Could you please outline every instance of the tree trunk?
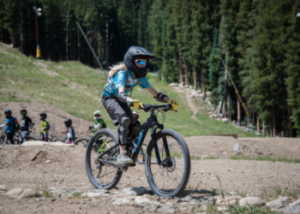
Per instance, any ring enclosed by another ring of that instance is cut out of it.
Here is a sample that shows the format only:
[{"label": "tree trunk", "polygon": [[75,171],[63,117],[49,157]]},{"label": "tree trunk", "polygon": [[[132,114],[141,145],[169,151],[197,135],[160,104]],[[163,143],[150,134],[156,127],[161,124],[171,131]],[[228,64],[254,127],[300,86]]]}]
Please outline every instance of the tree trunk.
[{"label": "tree trunk", "polygon": [[272,122],[270,117],[269,121],[269,125],[270,137],[273,137],[272,130]]},{"label": "tree trunk", "polygon": [[226,104],[224,101],[223,105],[222,114],[222,118],[226,118]]},{"label": "tree trunk", "polygon": [[22,9],[22,1],[20,1],[20,15],[21,19],[20,28],[20,50],[22,54],[24,53],[23,48],[23,30],[22,25],[23,27],[22,20],[23,22]]},{"label": "tree trunk", "polygon": [[197,90],[197,77],[196,70],[194,67],[193,71],[194,81],[194,89]]},{"label": "tree trunk", "polygon": [[265,121],[263,119],[262,121],[263,131],[262,129],[263,132],[262,134],[265,138]]},{"label": "tree trunk", "polygon": [[257,122],[256,120],[257,124],[257,133],[260,133],[260,125],[259,116],[258,112],[256,116],[257,118]]},{"label": "tree trunk", "polygon": [[101,56],[102,58],[101,52],[102,54],[101,50],[102,38],[100,32],[96,33],[98,34],[98,58],[101,62]]},{"label": "tree trunk", "polygon": [[182,60],[179,49],[178,51],[178,59],[179,65],[178,63],[179,77],[179,83],[182,83],[183,82],[182,71]]},{"label": "tree trunk", "polygon": [[204,95],[205,96],[206,96],[206,92],[205,83],[204,75],[203,68],[201,68],[201,73],[202,87]]},{"label": "tree trunk", "polygon": [[290,107],[287,102],[288,117],[289,121],[289,136],[292,137],[293,137],[293,131],[292,127],[291,114]]},{"label": "tree trunk", "polygon": [[241,112],[239,99],[237,97],[237,121],[239,127],[241,123]]},{"label": "tree trunk", "polygon": [[276,125],[275,116],[274,103],[272,106],[272,113],[273,127],[273,137],[276,137]]},{"label": "tree trunk", "polygon": [[251,128],[253,131],[254,122],[255,114],[253,110],[252,114],[252,118],[251,121],[252,119],[251,124]]},{"label": "tree trunk", "polygon": [[185,75],[185,85],[188,86],[188,81],[187,68],[185,61],[184,59],[184,63]]},{"label": "tree trunk", "polygon": [[78,40],[77,42],[78,52],[77,50],[78,57],[78,61],[80,61],[80,38],[79,29],[77,28],[78,37],[77,40]]},{"label": "tree trunk", "polygon": [[69,18],[69,8],[70,4],[68,4],[68,7],[66,21],[66,61],[68,61],[68,32]]}]

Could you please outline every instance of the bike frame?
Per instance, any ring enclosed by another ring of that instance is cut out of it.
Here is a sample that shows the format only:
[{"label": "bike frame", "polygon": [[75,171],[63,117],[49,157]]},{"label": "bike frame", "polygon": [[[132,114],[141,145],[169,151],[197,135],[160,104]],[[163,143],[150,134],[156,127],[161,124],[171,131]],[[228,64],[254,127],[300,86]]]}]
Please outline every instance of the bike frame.
[{"label": "bike frame", "polygon": [[[157,128],[163,130],[163,124],[159,124],[157,120],[157,118],[154,112],[154,109],[150,108],[150,116],[143,124],[137,132],[132,136],[131,135],[131,140],[128,141],[131,142],[141,133],[142,133],[140,136],[138,141],[134,149],[134,151],[132,157],[134,164],[136,161],[143,143],[149,129],[150,127],[151,131],[151,138],[154,145],[154,147],[157,163],[161,166],[162,162],[160,157],[156,139],[156,133]],[[119,145],[117,144],[112,147],[99,155],[100,156],[96,159],[100,162],[111,165],[115,167],[121,167],[117,164],[107,161],[100,158],[112,150],[117,148]],[[163,137],[163,143],[167,157],[170,157],[170,154],[167,142],[165,137]],[[155,107],[165,107],[165,105],[159,106],[159,105]]]}]

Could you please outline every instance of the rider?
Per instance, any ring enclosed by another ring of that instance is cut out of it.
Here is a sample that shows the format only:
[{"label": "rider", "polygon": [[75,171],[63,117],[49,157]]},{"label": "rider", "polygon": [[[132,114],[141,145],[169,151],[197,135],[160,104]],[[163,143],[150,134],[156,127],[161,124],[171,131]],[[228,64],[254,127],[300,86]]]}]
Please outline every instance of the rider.
[{"label": "rider", "polygon": [[27,110],[25,109],[21,109],[20,112],[21,116],[22,115],[20,131],[20,138],[22,139],[26,137],[29,133],[29,127],[31,130],[34,124],[32,122],[31,117],[30,119],[27,115]]},{"label": "rider", "polygon": [[41,112],[40,114],[41,126],[41,133],[43,136],[43,141],[49,142],[48,141],[48,132],[50,128],[50,126],[48,122],[46,121],[47,115],[45,112]]},{"label": "rider", "polygon": [[106,125],[104,121],[101,117],[102,115],[100,111],[98,110],[94,112],[94,117],[95,121],[94,126],[89,126],[89,130],[93,131],[92,132],[92,135],[98,130],[102,128],[106,128]]},{"label": "rider", "polygon": [[16,118],[12,116],[12,111],[10,109],[6,109],[4,113],[5,113],[6,118],[5,125],[5,132],[7,135],[7,140],[12,144],[14,144],[14,140],[13,139],[15,132],[16,124],[18,124]]},{"label": "rider", "polygon": [[[106,125],[103,119],[101,118],[102,116],[101,112],[98,110],[94,112],[94,117],[95,121],[94,126],[89,126],[89,130],[91,130],[91,135],[93,136],[96,131],[102,128],[106,128]],[[98,151],[101,147],[101,145],[103,142],[102,138],[101,140],[98,139],[94,145],[95,152],[96,151]]]},{"label": "rider", "polygon": [[[118,131],[119,135],[119,142],[120,154],[117,159],[120,164],[132,163],[134,161],[127,155],[126,148],[128,128],[131,123],[136,123],[131,110],[129,106],[132,105],[136,109],[144,108],[143,104],[138,100],[131,98],[133,87],[138,85],[147,90],[153,95],[155,99],[161,102],[169,103],[175,110],[179,105],[174,101],[170,100],[167,96],[162,93],[157,92],[154,88],[152,88],[146,77],[147,71],[146,66],[150,59],[154,58],[154,55],[144,48],[135,46],[131,46],[126,53],[124,57],[124,63],[121,63],[110,68],[109,75],[109,81],[106,85],[102,93],[102,101],[103,105],[113,121],[113,125],[119,125]],[[130,92],[130,96],[126,95]]]},{"label": "rider", "polygon": [[72,120],[70,119],[65,119],[64,121],[66,128],[66,129],[61,132],[63,133],[67,133],[67,137],[65,143],[65,144],[69,144],[67,143],[71,144],[74,143],[75,139],[75,132],[73,127],[72,126]]}]

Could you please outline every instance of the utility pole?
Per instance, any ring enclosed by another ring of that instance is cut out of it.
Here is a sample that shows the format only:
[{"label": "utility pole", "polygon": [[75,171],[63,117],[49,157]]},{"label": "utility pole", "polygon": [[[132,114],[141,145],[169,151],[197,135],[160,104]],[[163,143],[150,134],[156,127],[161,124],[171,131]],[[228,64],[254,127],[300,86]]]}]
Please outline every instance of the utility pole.
[{"label": "utility pole", "polygon": [[41,8],[36,8],[34,5],[33,9],[35,13],[35,17],[36,31],[36,46],[37,44],[36,49],[36,58],[41,58],[41,53],[39,45],[38,36],[38,27],[37,16],[41,16],[42,15],[41,10]]}]

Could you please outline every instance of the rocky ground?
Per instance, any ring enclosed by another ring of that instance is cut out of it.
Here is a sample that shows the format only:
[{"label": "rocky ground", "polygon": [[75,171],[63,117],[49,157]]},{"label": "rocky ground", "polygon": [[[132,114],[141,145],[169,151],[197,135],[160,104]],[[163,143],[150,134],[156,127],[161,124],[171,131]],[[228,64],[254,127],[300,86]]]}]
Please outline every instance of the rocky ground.
[{"label": "rocky ground", "polygon": [[[244,205],[246,203],[262,206],[268,206],[274,209],[287,209],[293,213],[300,213],[300,201],[295,200],[299,198],[300,184],[300,163],[295,163],[260,161],[232,160],[228,159],[231,155],[241,154],[254,156],[263,154],[278,157],[294,158],[300,155],[300,141],[296,139],[288,139],[284,138],[276,139],[267,138],[263,139],[253,139],[249,138],[237,139],[231,137],[215,136],[195,137],[185,138],[192,156],[192,167],[190,179],[184,194],[177,198],[161,198],[154,195],[150,189],[145,176],[144,165],[138,165],[124,173],[121,180],[115,189],[109,191],[97,190],[91,185],[86,174],[84,165],[85,149],[81,146],[66,145],[59,143],[54,144],[11,146],[5,145],[0,148],[0,189],[4,192],[0,196],[0,213],[94,213],[98,212],[111,213],[188,213],[193,212],[213,213],[217,211],[227,212],[228,204]],[[225,195],[225,200],[220,194],[220,181]],[[234,152],[233,147],[238,144],[240,149]],[[272,204],[265,204],[272,201]]]}]

